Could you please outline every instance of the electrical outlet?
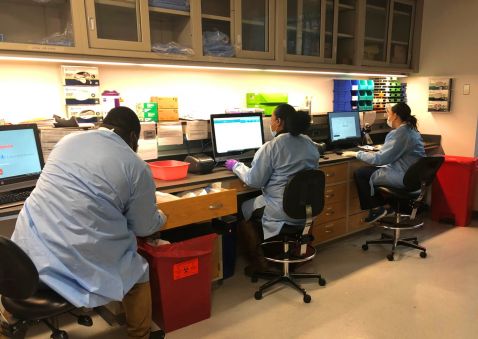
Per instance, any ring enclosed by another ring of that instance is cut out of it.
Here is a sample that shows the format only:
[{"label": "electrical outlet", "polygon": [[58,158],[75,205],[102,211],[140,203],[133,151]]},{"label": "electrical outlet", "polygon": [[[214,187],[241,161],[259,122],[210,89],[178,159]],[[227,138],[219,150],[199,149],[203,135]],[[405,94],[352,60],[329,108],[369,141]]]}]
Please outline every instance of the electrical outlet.
[{"label": "electrical outlet", "polygon": [[471,88],[470,84],[464,84],[463,89],[463,94],[466,95],[470,95],[470,86]]}]

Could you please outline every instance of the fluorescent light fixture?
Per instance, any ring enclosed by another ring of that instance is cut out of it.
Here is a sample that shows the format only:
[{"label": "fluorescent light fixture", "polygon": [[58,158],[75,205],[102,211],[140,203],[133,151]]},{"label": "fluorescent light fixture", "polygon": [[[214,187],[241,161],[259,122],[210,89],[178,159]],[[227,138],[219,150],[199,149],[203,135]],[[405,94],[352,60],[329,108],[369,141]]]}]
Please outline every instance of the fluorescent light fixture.
[{"label": "fluorescent light fixture", "polygon": [[156,64],[136,62],[121,62],[97,60],[67,59],[60,58],[36,57],[6,56],[0,55],[0,60],[11,61],[43,62],[56,63],[66,63],[77,64],[98,65],[121,66],[128,66],[175,69],[198,70],[225,71],[257,72],[280,73],[298,74],[339,76],[372,77],[407,77],[407,75],[399,74],[385,74],[371,73],[328,71],[302,70],[277,69],[237,67],[217,66],[184,65],[164,64]]}]

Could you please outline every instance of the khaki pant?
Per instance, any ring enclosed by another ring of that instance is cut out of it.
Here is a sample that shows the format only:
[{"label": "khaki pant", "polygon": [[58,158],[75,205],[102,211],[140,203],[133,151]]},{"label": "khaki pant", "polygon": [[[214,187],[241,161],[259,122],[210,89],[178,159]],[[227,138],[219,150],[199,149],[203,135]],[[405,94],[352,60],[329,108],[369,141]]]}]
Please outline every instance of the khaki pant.
[{"label": "khaki pant", "polygon": [[131,290],[126,294],[122,302],[126,317],[127,332],[130,339],[137,338],[145,339],[149,338],[151,329],[152,319],[152,308],[150,284],[148,281],[144,283],[139,283],[133,286]]}]

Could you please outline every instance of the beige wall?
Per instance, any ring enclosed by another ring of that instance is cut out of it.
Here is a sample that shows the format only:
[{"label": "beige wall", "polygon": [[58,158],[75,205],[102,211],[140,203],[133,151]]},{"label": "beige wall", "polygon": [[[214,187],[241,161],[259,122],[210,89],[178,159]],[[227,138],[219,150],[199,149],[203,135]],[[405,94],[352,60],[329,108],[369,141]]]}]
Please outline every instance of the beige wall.
[{"label": "beige wall", "polygon": [[[125,104],[134,107],[135,103],[149,101],[150,96],[178,96],[181,116],[190,115],[201,117],[207,114],[224,112],[224,108],[245,107],[245,92],[284,92],[289,94],[289,104],[301,105],[306,95],[313,95],[312,112],[324,112],[332,110],[333,78],[329,76],[283,74],[256,72],[185,70],[123,66],[99,66],[101,90],[117,90],[125,100]],[[38,117],[50,117],[54,114],[63,115],[65,110],[60,64],[54,63],[10,62],[0,63],[0,94],[1,99],[0,112],[7,121],[17,122]]]},{"label": "beige wall", "polygon": [[[407,92],[410,106],[419,119],[421,131],[425,133],[441,134],[444,148],[447,154],[466,156],[478,156],[477,143],[478,103],[478,47],[476,43],[478,35],[478,23],[476,15],[478,11],[478,1],[472,0],[425,0],[421,43],[420,70],[418,74],[409,78]],[[453,83],[451,111],[446,113],[427,113],[427,89],[429,77],[446,77],[453,78]],[[463,95],[463,84],[471,84],[471,95]]]}]

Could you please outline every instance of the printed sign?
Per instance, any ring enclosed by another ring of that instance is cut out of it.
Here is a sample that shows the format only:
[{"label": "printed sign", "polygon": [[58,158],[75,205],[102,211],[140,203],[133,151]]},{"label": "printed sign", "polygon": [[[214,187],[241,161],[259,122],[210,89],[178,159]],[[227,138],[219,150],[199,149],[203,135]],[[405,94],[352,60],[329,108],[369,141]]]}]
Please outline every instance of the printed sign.
[{"label": "printed sign", "polygon": [[178,263],[173,265],[173,278],[174,280],[178,280],[189,276],[195,275],[199,273],[199,267],[198,258],[194,258],[194,259],[189,260]]}]

